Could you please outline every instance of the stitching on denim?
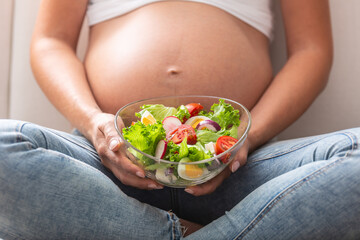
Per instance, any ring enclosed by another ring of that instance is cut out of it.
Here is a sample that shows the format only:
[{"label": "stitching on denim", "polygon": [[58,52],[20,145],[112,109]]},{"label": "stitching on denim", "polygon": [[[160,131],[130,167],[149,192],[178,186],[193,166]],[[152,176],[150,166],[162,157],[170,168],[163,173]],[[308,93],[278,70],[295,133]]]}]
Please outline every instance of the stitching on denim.
[{"label": "stitching on denim", "polygon": [[291,152],[293,152],[310,145],[315,143],[325,138],[325,137],[321,138],[315,139],[313,141],[304,143],[304,144],[291,148],[287,151],[283,152],[279,152],[272,155],[267,156],[263,158],[258,158],[250,161],[252,162],[256,162],[266,160],[277,157],[285,155]]},{"label": "stitching on denim", "polygon": [[109,177],[98,169],[79,160],[70,156],[62,154],[62,153],[55,151],[47,149],[42,148],[39,150],[46,151],[51,151],[51,153],[69,161],[73,161],[80,164],[85,167],[89,169],[97,171],[97,172],[106,177],[110,181],[114,184],[115,184]]},{"label": "stitching on denim", "polygon": [[[279,157],[298,150],[308,146],[326,138],[330,136],[328,135],[325,136],[320,138],[313,139],[315,140],[313,141],[304,143],[304,144],[291,148],[287,151],[281,152],[279,152],[275,154],[267,156],[263,158],[254,159],[248,162],[257,162],[267,160],[273,158]],[[344,135],[345,135],[351,139],[356,138],[352,133],[348,132],[340,132],[335,134]],[[350,136],[351,134],[353,137]]]},{"label": "stitching on denim", "polygon": [[300,187],[305,183],[312,179],[313,179],[330,168],[335,166],[346,159],[348,155],[352,153],[355,148],[356,150],[358,145],[356,140],[357,140],[356,136],[349,132],[345,132],[341,134],[343,134],[350,138],[352,144],[351,149],[347,151],[343,157],[340,157],[334,160],[336,161],[330,163],[319,169],[311,173],[289,186],[278,194],[264,207],[262,211],[260,211],[257,215],[233,240],[241,239],[247,235],[263,218],[266,214],[270,212],[272,208],[289,194]]},{"label": "stitching on denim", "polygon": [[17,124],[15,129],[17,133],[16,140],[18,143],[21,142],[26,143],[26,145],[28,149],[29,150],[30,150],[34,149],[33,145],[28,141],[26,140],[22,137],[23,135],[22,131],[24,126],[30,123],[26,122],[21,122],[21,124]]},{"label": "stitching on denim", "polygon": [[0,240],[13,239],[17,239],[23,240],[27,239],[25,238],[20,235],[19,234],[21,233],[14,232],[13,229],[10,229],[11,227],[7,225],[3,225],[2,227],[1,225],[0,233],[2,234],[6,234],[2,236],[0,236]]},{"label": "stitching on denim", "polygon": [[171,229],[172,227],[172,234],[171,238],[175,240],[179,238],[183,237],[187,229],[186,228],[186,227],[180,225],[180,231],[181,229],[180,236],[179,235],[178,233],[177,235],[176,224],[175,217],[173,212],[171,211],[173,210],[169,210],[168,212],[167,210],[168,217],[171,222],[172,226]]},{"label": "stitching on denim", "polygon": [[255,227],[257,223],[259,223],[267,213],[269,213],[272,208],[281,200],[290,193],[292,192],[301,186],[306,182],[321,173],[326,169],[333,165],[336,165],[339,161],[341,159],[345,157],[341,157],[336,160],[336,162],[332,162],[331,164],[327,165],[322,168],[315,171],[303,178],[299,180],[276,195],[276,197],[272,199],[269,203],[267,203],[263,210],[259,212],[255,218],[243,229],[243,231],[238,234],[234,239],[241,239]]},{"label": "stitching on denim", "polygon": [[358,140],[356,136],[357,135],[355,135],[351,132],[346,132],[342,133],[344,134],[350,138],[352,143],[352,147],[351,151],[353,151],[353,150],[358,148]]},{"label": "stitching on denim", "polygon": [[[97,156],[98,156],[97,152],[85,145],[74,141],[73,140],[66,137],[62,135],[57,133],[58,132],[51,130],[53,129],[47,128],[45,129],[49,130],[52,133],[70,142],[87,150],[88,150],[93,153]],[[26,140],[22,138],[22,130],[25,125],[32,124],[28,122],[21,122],[21,123],[17,125],[15,129],[19,134],[18,134],[16,139],[18,142]],[[46,138],[43,132],[41,130],[41,134],[44,136],[45,140]],[[29,149],[33,149],[30,145],[29,148]],[[46,143],[46,147],[48,145],[47,141]]]},{"label": "stitching on denim", "polygon": [[48,149],[49,148],[47,139],[43,131],[40,129],[40,132],[44,139],[45,143],[45,148]]},{"label": "stitching on denim", "polygon": [[57,133],[56,131],[52,131],[51,129],[47,129],[51,132],[59,137],[60,137],[72,143],[89,151],[97,156],[98,156],[97,152],[93,149],[85,145],[78,142],[74,141],[73,140],[62,135]]}]

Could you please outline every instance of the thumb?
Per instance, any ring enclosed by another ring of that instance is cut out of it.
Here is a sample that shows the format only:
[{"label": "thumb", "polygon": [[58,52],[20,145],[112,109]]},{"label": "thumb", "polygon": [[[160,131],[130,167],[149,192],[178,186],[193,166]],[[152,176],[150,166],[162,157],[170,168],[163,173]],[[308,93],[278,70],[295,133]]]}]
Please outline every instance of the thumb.
[{"label": "thumb", "polygon": [[[112,136],[109,141],[109,149],[114,152],[119,150],[121,147],[121,142],[122,142],[120,138],[116,136]],[[124,125],[123,121],[121,117],[117,116],[116,118],[116,122],[115,127],[117,131],[121,131],[124,126]]]},{"label": "thumb", "polygon": [[229,167],[232,173],[233,173],[239,169],[239,167],[245,165],[247,161],[248,152],[249,148],[249,145],[246,141],[245,143],[240,149],[236,155],[234,160],[231,163]]}]

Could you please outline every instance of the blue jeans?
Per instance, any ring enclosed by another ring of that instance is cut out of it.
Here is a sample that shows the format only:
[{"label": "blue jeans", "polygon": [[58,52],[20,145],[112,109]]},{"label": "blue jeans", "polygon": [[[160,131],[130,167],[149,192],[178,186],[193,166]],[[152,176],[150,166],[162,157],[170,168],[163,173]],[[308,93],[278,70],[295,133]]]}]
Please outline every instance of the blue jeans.
[{"label": "blue jeans", "polygon": [[199,223],[208,225],[187,237],[189,239],[360,239],[360,151],[357,146],[360,135],[360,128],[316,136],[267,144],[250,155],[247,164],[233,174],[212,194],[195,198],[181,189],[165,188],[161,190],[145,191],[126,186],[114,177],[101,163],[95,150],[88,140],[79,134],[70,134],[15,120],[0,120],[0,238],[13,239],[181,239],[181,229],[178,217]]}]

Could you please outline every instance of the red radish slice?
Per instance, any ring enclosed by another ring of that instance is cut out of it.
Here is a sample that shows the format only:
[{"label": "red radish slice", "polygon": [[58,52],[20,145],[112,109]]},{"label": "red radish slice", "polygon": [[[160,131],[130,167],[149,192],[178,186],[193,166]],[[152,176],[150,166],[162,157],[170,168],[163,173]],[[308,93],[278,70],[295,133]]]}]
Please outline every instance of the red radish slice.
[{"label": "red radish slice", "polygon": [[220,130],[221,130],[221,128],[219,124],[212,120],[203,120],[205,121],[201,121],[196,127],[196,129],[201,130],[206,128],[212,131],[216,132]]},{"label": "red radish slice", "polygon": [[165,155],[167,147],[167,142],[164,140],[160,140],[158,144],[157,145],[155,153],[155,157],[162,159]]},{"label": "red radish slice", "polygon": [[169,116],[165,118],[164,118],[163,122],[162,120],[163,128],[164,128],[166,133],[167,133],[173,130],[181,125],[182,125],[182,123],[179,118],[178,118],[174,116]]}]

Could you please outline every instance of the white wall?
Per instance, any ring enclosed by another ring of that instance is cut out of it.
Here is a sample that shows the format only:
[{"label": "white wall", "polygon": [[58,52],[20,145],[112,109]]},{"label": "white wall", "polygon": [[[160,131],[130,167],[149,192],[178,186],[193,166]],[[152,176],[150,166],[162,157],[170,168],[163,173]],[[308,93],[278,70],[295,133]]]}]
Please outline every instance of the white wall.
[{"label": "white wall", "polygon": [[[280,139],[283,139],[314,134],[351,127],[360,126],[360,96],[359,92],[360,84],[360,31],[360,1],[356,0],[330,0],[331,6],[334,41],[335,45],[335,58],[329,84],[327,88],[304,115],[294,124],[280,135]],[[71,125],[51,105],[38,87],[32,75],[29,62],[29,45],[37,11],[40,0],[0,0],[0,26],[2,30],[0,37],[0,117],[12,118],[35,122],[46,126],[68,131]],[[271,47],[274,63],[274,68],[276,72],[284,63],[286,54],[281,21],[277,12],[276,38]],[[87,31],[85,26],[82,33],[80,43],[79,56],[83,56],[85,50]],[[6,90],[10,81],[10,91]],[[12,4],[14,8],[12,14]],[[11,62],[9,59],[11,53]]]}]

